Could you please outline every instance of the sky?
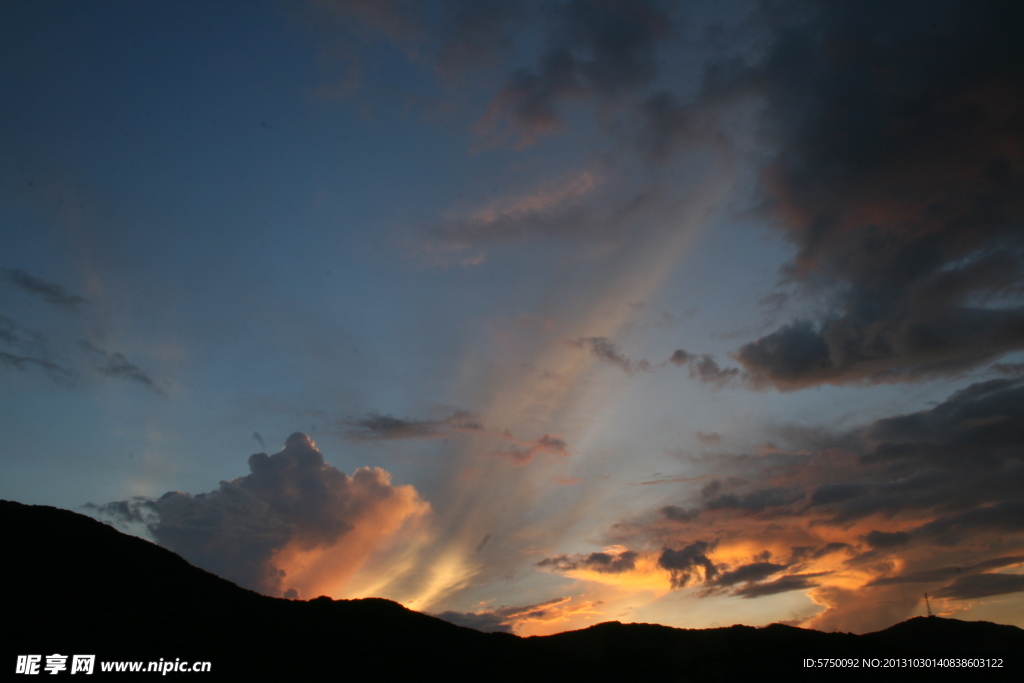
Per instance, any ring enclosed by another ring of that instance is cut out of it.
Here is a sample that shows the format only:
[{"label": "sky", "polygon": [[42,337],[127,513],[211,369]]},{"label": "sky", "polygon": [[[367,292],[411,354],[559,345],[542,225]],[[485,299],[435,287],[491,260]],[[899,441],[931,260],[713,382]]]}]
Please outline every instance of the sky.
[{"label": "sky", "polygon": [[2,2],[0,10],[0,498],[85,512],[175,551],[194,564],[266,595],[303,599],[381,596],[462,625],[533,636],[614,620],[696,628],[777,623],[864,634],[925,613],[1024,626],[1024,42],[1024,8],[1014,2],[535,0],[240,0],[153,2]]}]

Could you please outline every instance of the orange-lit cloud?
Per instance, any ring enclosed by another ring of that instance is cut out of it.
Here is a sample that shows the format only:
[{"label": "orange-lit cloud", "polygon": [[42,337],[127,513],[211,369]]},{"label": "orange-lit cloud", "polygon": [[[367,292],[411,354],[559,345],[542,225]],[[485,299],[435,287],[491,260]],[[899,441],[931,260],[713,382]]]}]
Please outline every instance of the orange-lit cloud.
[{"label": "orange-lit cloud", "polygon": [[222,484],[216,491],[195,495],[172,491],[155,500],[143,499],[106,504],[100,511],[148,523],[149,530],[157,542],[181,555],[191,562],[246,587],[271,595],[311,598],[323,593],[340,598],[353,575],[398,532],[428,514],[430,508],[411,485],[393,486],[388,473],[380,468],[359,468],[351,477],[327,464],[313,442],[306,434],[296,433],[289,437],[284,449],[270,456],[260,452],[249,458],[250,474]]},{"label": "orange-lit cloud", "polygon": [[567,596],[552,599],[534,605],[514,607],[502,607],[463,613],[449,611],[437,614],[438,617],[457,624],[491,632],[513,632],[524,636],[563,631],[568,623],[603,614],[600,600],[575,599]]}]

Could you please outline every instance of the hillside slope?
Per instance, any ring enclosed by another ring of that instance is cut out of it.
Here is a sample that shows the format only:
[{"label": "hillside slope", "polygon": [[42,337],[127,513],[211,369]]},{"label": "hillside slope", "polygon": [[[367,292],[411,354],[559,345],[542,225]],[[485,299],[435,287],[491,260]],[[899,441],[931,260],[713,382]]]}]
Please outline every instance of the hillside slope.
[{"label": "hillside slope", "polygon": [[708,675],[744,675],[773,671],[800,678],[835,677],[838,672],[807,669],[804,658],[870,657],[1004,657],[1004,669],[983,672],[988,681],[1019,672],[1024,650],[1024,629],[981,622],[917,618],[872,635],[831,634],[778,625],[758,629],[745,626],[700,630],[677,629],[659,625],[604,623],[583,630],[535,638],[483,633],[412,611],[386,599],[293,601],[262,596],[196,568],[178,556],[147,541],[124,534],[89,517],[54,508],[0,501],[0,533],[5,552],[0,610],[15,632],[3,645],[5,667],[13,667],[17,654],[96,654],[98,661],[172,659],[211,661],[215,680],[244,680],[255,676],[319,681],[354,676],[392,677],[435,675],[447,680],[607,680],[653,676],[674,680],[705,680]]}]

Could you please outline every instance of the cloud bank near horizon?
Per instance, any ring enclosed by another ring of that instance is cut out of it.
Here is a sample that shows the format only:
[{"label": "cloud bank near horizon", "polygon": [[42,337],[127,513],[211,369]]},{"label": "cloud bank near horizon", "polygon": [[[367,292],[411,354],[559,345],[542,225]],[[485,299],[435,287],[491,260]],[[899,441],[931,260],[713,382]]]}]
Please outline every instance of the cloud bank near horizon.
[{"label": "cloud bank near horizon", "polygon": [[272,596],[312,598],[324,593],[342,594],[345,584],[379,548],[404,526],[412,525],[429,513],[430,507],[411,485],[393,486],[388,473],[380,468],[361,467],[350,476],[327,464],[313,441],[305,434],[297,431],[288,438],[283,449],[271,455],[260,452],[249,457],[250,474],[222,483],[216,491],[193,495],[172,490],[155,499],[138,498],[90,506],[98,513],[126,523],[143,523],[156,542],[192,563],[247,588]]}]

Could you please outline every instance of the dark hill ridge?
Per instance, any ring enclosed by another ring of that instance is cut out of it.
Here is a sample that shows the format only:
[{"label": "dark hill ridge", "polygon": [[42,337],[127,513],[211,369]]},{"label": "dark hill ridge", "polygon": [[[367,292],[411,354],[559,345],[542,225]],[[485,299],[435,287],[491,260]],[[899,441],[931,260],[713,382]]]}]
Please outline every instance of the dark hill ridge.
[{"label": "dark hill ridge", "polygon": [[[1003,657],[1004,669],[974,673],[986,680],[1008,680],[1022,672],[1024,629],[991,623],[919,618],[868,635],[831,634],[779,625],[690,630],[647,624],[603,623],[584,630],[533,638],[483,633],[412,611],[384,599],[292,601],[261,596],[192,566],[177,555],[144,540],[129,536],[86,516],[54,508],[0,501],[0,526],[4,547],[2,613],[10,634],[4,643],[4,667],[13,670],[17,654],[97,654],[97,660],[204,660],[212,662],[213,675],[206,680],[330,680],[363,677],[437,676],[444,680],[614,680],[655,676],[671,681],[704,680],[710,675],[777,674],[806,680],[875,679],[882,671],[827,672],[803,668],[804,658],[879,657]],[[893,678],[907,679],[915,674],[903,668]],[[933,668],[930,678],[945,677]]]}]

